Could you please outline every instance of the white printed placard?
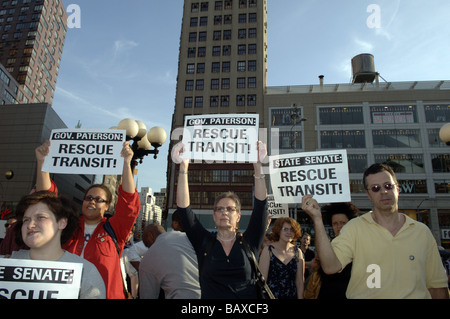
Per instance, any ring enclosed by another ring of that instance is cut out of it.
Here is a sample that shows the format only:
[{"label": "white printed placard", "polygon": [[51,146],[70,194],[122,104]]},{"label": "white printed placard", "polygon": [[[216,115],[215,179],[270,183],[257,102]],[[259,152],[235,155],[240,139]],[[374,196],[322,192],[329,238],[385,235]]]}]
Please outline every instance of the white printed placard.
[{"label": "white printed placard", "polygon": [[50,138],[51,145],[49,154],[44,162],[43,171],[52,173],[71,174],[106,175],[118,175],[122,174],[124,160],[121,156],[121,152],[126,138],[126,130],[92,130],[70,129],[58,129],[52,131]]},{"label": "white printed placard", "polygon": [[279,203],[301,203],[303,195],[313,195],[316,200],[320,203],[347,202],[351,200],[347,155],[346,150],[335,150],[329,151],[310,152],[271,156],[269,159],[269,167],[271,184],[275,201]]},{"label": "white printed placard", "polygon": [[273,195],[268,195],[267,201],[267,205],[268,215],[273,219],[275,219],[285,217],[289,217],[289,205],[276,202]]},{"label": "white printed placard", "polygon": [[259,114],[210,114],[204,115],[186,116],[185,121],[183,135],[183,143],[185,147],[183,157],[195,160],[211,161],[232,163],[237,162],[243,163],[248,162],[252,163],[256,162],[258,158],[257,149],[259,122]]},{"label": "white printed placard", "polygon": [[79,263],[57,262],[0,258],[0,299],[78,299],[79,297],[83,264]]}]

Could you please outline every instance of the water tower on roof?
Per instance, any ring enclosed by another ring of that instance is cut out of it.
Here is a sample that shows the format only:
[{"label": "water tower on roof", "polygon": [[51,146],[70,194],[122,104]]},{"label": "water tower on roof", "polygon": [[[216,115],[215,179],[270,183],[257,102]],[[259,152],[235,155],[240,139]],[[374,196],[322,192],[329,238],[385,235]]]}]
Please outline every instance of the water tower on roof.
[{"label": "water tower on roof", "polygon": [[375,70],[374,59],[374,55],[365,53],[355,56],[352,60],[353,83],[373,83],[377,76],[377,72]]}]

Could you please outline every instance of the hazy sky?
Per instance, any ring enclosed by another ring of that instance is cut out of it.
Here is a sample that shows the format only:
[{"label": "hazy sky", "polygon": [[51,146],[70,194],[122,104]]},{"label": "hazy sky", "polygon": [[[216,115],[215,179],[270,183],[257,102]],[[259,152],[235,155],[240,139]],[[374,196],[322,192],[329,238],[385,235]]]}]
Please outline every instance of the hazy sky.
[{"label": "hazy sky", "polygon": [[[84,128],[103,129],[116,126],[122,118],[140,119],[149,127],[160,126],[166,130],[170,139],[171,119],[174,107],[183,1],[177,0],[62,0],[66,8],[71,4],[79,5],[81,28],[69,28],[66,38],[53,106],[64,122],[73,129],[79,120]],[[351,79],[351,59],[362,52],[374,54],[376,71],[387,81],[413,81],[450,80],[450,26],[449,22],[450,0],[268,0],[268,86],[318,84],[318,75],[325,74],[325,83],[349,83]],[[148,186],[157,191],[166,186],[166,176],[168,141],[156,161],[149,155],[138,168],[139,187]]]}]

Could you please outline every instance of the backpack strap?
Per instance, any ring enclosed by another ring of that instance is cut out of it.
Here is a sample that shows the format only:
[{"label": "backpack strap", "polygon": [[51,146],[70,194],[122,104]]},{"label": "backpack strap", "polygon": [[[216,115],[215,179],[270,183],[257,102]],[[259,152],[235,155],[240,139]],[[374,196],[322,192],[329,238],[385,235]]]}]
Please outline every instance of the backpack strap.
[{"label": "backpack strap", "polygon": [[[103,226],[103,227],[112,239],[114,243],[118,254],[119,260],[119,266],[120,264],[120,249],[118,243],[117,238],[113,229],[108,219],[106,221]],[[129,296],[128,292],[125,286],[124,278],[123,277],[122,272],[120,269],[121,278],[123,285],[123,292],[126,300],[127,299],[129,298]]]}]

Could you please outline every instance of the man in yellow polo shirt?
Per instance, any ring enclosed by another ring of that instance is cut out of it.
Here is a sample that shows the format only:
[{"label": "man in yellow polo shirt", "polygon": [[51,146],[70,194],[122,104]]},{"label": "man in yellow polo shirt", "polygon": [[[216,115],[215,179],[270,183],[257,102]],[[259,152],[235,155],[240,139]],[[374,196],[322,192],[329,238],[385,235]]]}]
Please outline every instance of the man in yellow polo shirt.
[{"label": "man in yellow polo shirt", "polygon": [[410,218],[398,211],[399,186],[395,174],[389,166],[382,164],[374,164],[364,172],[363,182],[368,196],[373,204],[374,210],[348,222],[341,231],[340,235],[330,244],[323,223],[319,205],[310,195],[304,196],[302,202],[302,208],[313,220],[316,234],[315,241],[322,268],[328,274],[336,273],[342,270],[348,263],[353,262],[352,274],[346,294],[348,298],[390,299],[411,298],[417,299],[430,298],[450,298],[447,286],[447,277],[438,252],[436,241],[427,226]]}]

